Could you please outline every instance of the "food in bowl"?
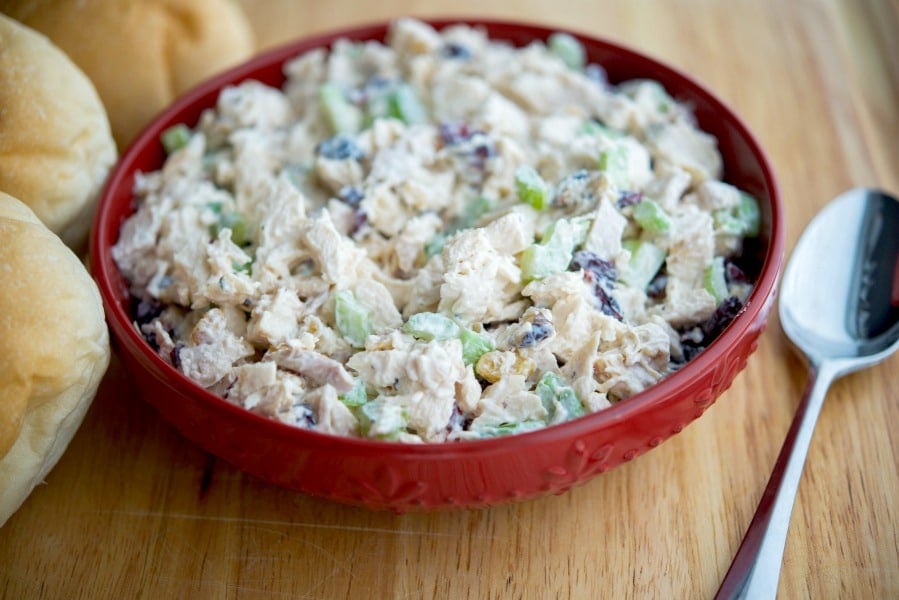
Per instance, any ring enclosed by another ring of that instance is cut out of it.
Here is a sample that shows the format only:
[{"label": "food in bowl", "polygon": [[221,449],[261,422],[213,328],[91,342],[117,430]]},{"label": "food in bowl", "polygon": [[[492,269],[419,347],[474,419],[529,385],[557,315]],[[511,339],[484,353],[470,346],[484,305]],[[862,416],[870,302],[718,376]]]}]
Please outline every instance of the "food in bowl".
[{"label": "food in bowl", "polygon": [[744,240],[760,233],[760,204],[750,195],[725,181],[715,137],[698,129],[690,110],[652,79],[635,79],[612,85],[574,37],[562,32],[521,47],[489,38],[484,29],[456,24],[437,30],[418,20],[402,19],[392,23],[385,42],[339,39],[330,47],[309,50],[284,64],[286,82],[281,90],[250,79],[223,89],[214,108],[205,110],[194,128],[179,123],[162,134],[169,156],[161,170],[136,175],[134,190],[137,209],[124,223],[112,254],[134,297],[136,326],[161,357],[200,385],[241,407],[287,424],[333,434],[412,442],[440,442],[493,437],[538,429],[605,409],[655,384],[694,358],[739,313],[753,286],[740,262]]}]

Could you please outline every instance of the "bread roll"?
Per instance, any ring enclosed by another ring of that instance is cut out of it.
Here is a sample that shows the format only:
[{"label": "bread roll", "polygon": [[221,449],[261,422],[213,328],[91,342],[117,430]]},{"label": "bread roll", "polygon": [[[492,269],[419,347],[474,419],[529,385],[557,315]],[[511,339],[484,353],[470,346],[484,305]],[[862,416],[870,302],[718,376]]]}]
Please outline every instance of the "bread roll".
[{"label": "bread roll", "polygon": [[182,93],[198,82],[249,57],[254,49],[252,30],[240,6],[233,0],[9,0],[4,10],[11,16],[44,33],[69,55],[94,82],[109,114],[114,137],[120,149],[124,148],[155,115]]},{"label": "bread roll", "polygon": [[109,339],[100,296],[97,287],[78,257],[23,203],[0,191],[0,271],[3,280],[0,289],[0,526],[4,523],[56,463],[80,424],[93,398],[110,359]]},{"label": "bread roll", "polygon": [[86,239],[97,197],[116,158],[116,149],[105,110],[91,82],[66,55],[44,36],[0,14],[0,190],[18,198],[27,204],[48,227],[72,247],[80,247]]}]

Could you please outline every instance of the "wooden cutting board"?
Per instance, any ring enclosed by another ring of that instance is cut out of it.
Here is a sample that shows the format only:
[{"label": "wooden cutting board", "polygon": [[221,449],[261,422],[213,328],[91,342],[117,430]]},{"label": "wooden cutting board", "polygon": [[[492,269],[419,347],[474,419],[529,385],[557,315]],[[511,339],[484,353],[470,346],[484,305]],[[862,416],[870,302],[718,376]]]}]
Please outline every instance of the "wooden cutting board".
[{"label": "wooden cutting board", "polygon": [[[750,520],[804,386],[804,369],[783,339],[775,317],[747,369],[703,417],[657,449],[562,496],[480,511],[395,516],[332,504],[266,485],[207,455],[180,438],[143,403],[115,359],[82,428],[59,464],[0,532],[0,597],[13,598],[705,598],[713,595]],[[264,48],[310,32],[407,14],[501,16],[585,31],[623,43],[693,74],[723,97],[755,131],[776,169],[786,204],[789,249],[805,224],[831,197],[854,185],[872,185],[899,192],[899,13],[896,1],[764,1],[684,0],[677,2],[551,2],[444,0],[302,3],[291,0],[242,0]],[[878,367],[843,379],[832,388],[813,443],[790,530],[779,593],[784,598],[897,598],[899,589],[899,356]]]}]

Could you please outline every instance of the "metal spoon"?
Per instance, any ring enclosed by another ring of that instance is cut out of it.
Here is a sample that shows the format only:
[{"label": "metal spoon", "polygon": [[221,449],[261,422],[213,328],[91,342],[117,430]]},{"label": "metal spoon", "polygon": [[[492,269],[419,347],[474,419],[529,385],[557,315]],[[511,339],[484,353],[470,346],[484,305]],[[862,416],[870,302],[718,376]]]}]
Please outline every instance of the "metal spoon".
[{"label": "metal spoon", "polygon": [[784,274],[779,305],[779,316],[783,330],[809,363],[809,373],[804,394],[753,519],[715,599],[746,598],[775,598],[791,514],[814,427],[830,384],[837,378],[881,361],[899,348],[899,200],[880,191],[857,189],[842,193],[813,219],[796,246]]}]

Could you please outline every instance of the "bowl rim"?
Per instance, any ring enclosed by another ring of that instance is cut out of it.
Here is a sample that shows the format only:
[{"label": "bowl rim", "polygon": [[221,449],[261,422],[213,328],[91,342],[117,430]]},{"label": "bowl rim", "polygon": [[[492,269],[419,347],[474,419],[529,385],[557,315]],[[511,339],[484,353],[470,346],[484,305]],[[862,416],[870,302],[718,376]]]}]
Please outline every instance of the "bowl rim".
[{"label": "bowl rim", "polygon": [[285,62],[312,48],[329,47],[338,39],[382,39],[395,18],[309,34],[260,52],[246,61],[198,83],[155,116],[123,152],[106,181],[97,205],[89,241],[89,266],[100,291],[108,322],[124,352],[132,352],[166,378],[166,385],[204,405],[206,409],[229,413],[277,439],[285,438],[311,448],[335,447],[369,456],[417,459],[437,456],[448,459],[474,454],[491,454],[578,438],[654,410],[715,365],[724,349],[736,345],[772,302],[783,267],[785,239],[785,214],[778,184],[769,157],[743,119],[708,86],[676,67],[619,42],[567,27],[555,27],[531,22],[487,17],[416,17],[437,28],[461,24],[486,27],[494,39],[505,39],[494,31],[515,32],[517,36],[545,40],[552,32],[563,31],[592,46],[600,47],[657,70],[665,71],[708,102],[717,118],[725,119],[742,137],[758,162],[765,186],[769,191],[770,229],[762,267],[744,307],[719,336],[687,364],[641,392],[604,409],[568,421],[527,432],[492,438],[441,442],[412,443],[344,436],[304,429],[264,417],[232,403],[197,384],[161,358],[134,327],[132,318],[118,300],[130,296],[126,290],[115,290],[114,265],[110,255],[126,216],[112,224],[109,206],[115,205],[113,195],[137,172],[133,165],[148,144],[157,143],[160,134],[182,111],[212,106],[203,100],[210,96],[214,102],[222,88],[252,78],[254,73],[275,63],[282,69]]}]

